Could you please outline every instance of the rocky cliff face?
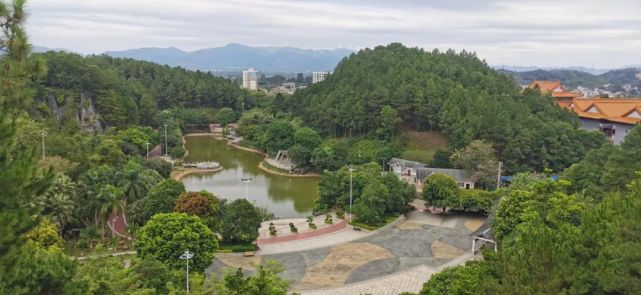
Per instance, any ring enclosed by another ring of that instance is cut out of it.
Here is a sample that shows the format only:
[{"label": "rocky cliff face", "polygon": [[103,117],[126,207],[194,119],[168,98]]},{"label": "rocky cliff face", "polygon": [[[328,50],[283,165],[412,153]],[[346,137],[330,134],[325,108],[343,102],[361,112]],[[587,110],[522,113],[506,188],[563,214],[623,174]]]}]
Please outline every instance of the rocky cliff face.
[{"label": "rocky cliff face", "polygon": [[100,119],[100,116],[96,110],[94,101],[90,96],[85,93],[81,93],[79,99],[67,97],[62,104],[59,104],[56,95],[52,93],[46,95],[45,103],[49,106],[51,115],[55,117],[57,121],[62,123],[65,120],[73,120],[77,122],[81,131],[88,132],[96,132],[104,130],[103,125]]}]

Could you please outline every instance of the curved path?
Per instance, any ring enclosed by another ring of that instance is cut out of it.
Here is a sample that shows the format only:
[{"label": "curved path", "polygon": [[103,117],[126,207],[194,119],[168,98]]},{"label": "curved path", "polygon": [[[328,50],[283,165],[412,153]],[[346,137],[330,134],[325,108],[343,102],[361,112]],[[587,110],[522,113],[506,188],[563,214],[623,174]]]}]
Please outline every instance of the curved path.
[{"label": "curved path", "polygon": [[[242,257],[218,256],[207,272],[217,272],[226,267],[242,267],[251,273],[251,269],[243,266],[256,265],[267,259],[274,259],[280,261],[285,269],[281,276],[292,281],[292,291],[307,294],[398,294],[405,291],[417,292],[430,275],[446,266],[462,263],[471,257],[471,233],[482,224],[484,218],[468,216],[443,216],[415,210],[408,220],[400,220],[378,231],[371,233],[364,233],[359,237],[350,236],[355,231],[347,230],[307,240],[275,244],[279,249],[264,247],[250,262]],[[290,252],[277,250],[295,250]]]}]

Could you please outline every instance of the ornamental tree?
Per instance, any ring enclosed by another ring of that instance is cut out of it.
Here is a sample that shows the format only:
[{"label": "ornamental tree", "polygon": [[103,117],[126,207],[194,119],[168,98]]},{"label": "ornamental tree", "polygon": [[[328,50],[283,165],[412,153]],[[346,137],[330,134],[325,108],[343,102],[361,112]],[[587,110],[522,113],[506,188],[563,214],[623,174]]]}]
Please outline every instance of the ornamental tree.
[{"label": "ornamental tree", "polygon": [[459,189],[455,180],[451,177],[447,175],[439,173],[436,173],[429,176],[426,180],[423,190],[423,197],[426,202],[426,206],[432,206],[445,209],[446,208],[456,201],[456,199],[459,193]]},{"label": "ornamental tree", "polygon": [[358,221],[371,225],[377,225],[383,223],[386,205],[386,201],[389,197],[389,191],[380,181],[376,180],[370,182],[364,187],[362,195],[357,200],[354,206],[354,211]]},{"label": "ornamental tree", "polygon": [[179,269],[184,267],[185,261],[178,259],[186,249],[195,254],[190,262],[190,267],[197,271],[203,271],[206,267],[210,265],[214,256],[214,252],[218,245],[216,238],[210,230],[198,216],[192,216],[182,213],[155,214],[146,225],[139,230],[135,244],[138,254],[142,258],[153,258],[162,262],[174,269]]},{"label": "ornamental tree", "polygon": [[174,212],[185,213],[199,217],[215,232],[219,231],[220,225],[221,201],[212,194],[205,191],[198,192],[183,192],[178,199],[174,208]]},{"label": "ornamental tree", "polygon": [[244,199],[238,199],[223,206],[222,225],[221,235],[222,234],[224,243],[249,243],[255,240],[258,236],[258,230],[260,227],[262,221],[260,213],[250,202]]}]

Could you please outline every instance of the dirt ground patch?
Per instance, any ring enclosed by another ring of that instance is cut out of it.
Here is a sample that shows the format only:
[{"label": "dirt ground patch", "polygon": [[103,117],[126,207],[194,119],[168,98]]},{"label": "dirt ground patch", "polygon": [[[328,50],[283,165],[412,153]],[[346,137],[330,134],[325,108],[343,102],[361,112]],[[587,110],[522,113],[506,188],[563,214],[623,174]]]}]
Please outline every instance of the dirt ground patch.
[{"label": "dirt ground patch", "polygon": [[257,266],[261,263],[261,256],[246,257],[239,255],[218,255],[215,257],[226,265],[233,268],[241,268],[248,271],[255,271]]},{"label": "dirt ground patch", "polygon": [[363,265],[372,261],[394,257],[392,253],[382,247],[367,243],[348,243],[332,247],[331,251],[323,260],[307,269],[303,278],[293,289],[297,291],[340,286],[344,284],[351,272]]},{"label": "dirt ground patch", "polygon": [[467,219],[464,223],[464,226],[469,230],[473,232],[475,231],[482,226],[485,221],[485,218],[481,217],[477,217],[479,218],[475,218],[468,220]]},{"label": "dirt ground patch", "polygon": [[399,221],[395,226],[400,229],[405,230],[409,230],[420,229],[424,228],[422,224],[408,221]]},{"label": "dirt ground patch", "polygon": [[453,259],[460,256],[464,254],[464,251],[455,247],[437,240],[431,244],[431,248],[433,256],[438,259]]}]

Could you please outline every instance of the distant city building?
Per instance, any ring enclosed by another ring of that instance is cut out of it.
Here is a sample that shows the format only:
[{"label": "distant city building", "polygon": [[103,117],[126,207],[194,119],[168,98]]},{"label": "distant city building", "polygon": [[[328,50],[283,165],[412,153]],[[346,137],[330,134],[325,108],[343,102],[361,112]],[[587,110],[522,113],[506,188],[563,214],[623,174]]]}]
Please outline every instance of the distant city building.
[{"label": "distant city building", "polygon": [[312,79],[312,83],[318,83],[324,81],[330,74],[330,72],[313,72]]},{"label": "distant city building", "polygon": [[296,89],[290,89],[283,86],[279,86],[271,89],[271,93],[276,94],[293,94],[295,90]]},{"label": "distant city building", "polygon": [[637,74],[636,77],[637,79],[641,80],[641,72]]},{"label": "distant city building", "polygon": [[292,94],[296,91],[297,87],[296,88],[296,83],[292,82],[286,82],[281,85],[283,86],[272,88],[271,93],[276,94]]},{"label": "distant city building", "polygon": [[295,90],[296,88],[296,83],[294,82],[286,82],[282,84],[282,87],[289,89]]},{"label": "distant city building", "polygon": [[249,68],[249,69],[242,72],[243,84],[242,83],[243,88],[253,90],[258,90],[258,81],[257,76],[258,72],[253,68]]}]

